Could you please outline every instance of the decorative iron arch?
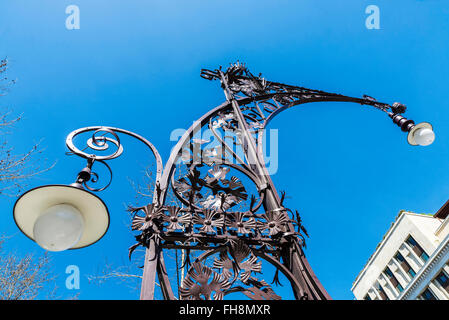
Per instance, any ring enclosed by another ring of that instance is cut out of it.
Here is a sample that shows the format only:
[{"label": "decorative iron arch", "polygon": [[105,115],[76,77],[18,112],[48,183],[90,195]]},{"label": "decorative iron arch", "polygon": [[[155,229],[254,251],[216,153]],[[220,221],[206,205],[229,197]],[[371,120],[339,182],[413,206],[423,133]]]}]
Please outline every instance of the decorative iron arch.
[{"label": "decorative iron arch", "polygon": [[[132,132],[119,128],[99,126],[78,129],[68,135],[66,143],[71,152],[88,160],[91,164],[96,161],[103,163],[108,160],[116,158],[124,151],[118,134],[125,134],[138,139],[151,149],[157,161],[156,185],[152,202],[145,206],[130,209],[134,214],[132,229],[137,232],[135,245],[130,248],[130,255],[139,245],[147,248],[141,294],[142,299],[153,299],[155,275],[158,275],[164,299],[175,299],[166,270],[162,249],[202,250],[206,252],[192,264],[181,290],[181,298],[214,297],[220,299],[231,292],[241,292],[253,299],[278,299],[272,287],[262,280],[256,278],[251,274],[261,270],[256,258],[265,259],[290,280],[296,299],[331,299],[317,278],[304,255],[303,246],[307,233],[298,214],[284,206],[284,195],[277,192],[269,174],[263,156],[263,133],[270,121],[281,112],[297,105],[314,102],[340,101],[368,105],[387,113],[398,124],[406,128],[411,122],[399,115],[405,112],[405,106],[399,103],[391,105],[379,102],[371,97],[355,98],[332,93],[268,81],[260,76],[254,76],[243,64],[235,63],[226,70],[201,70],[201,77],[210,80],[219,80],[226,96],[226,102],[207,112],[188,129],[174,147],[164,167],[160,156],[156,149],[148,140]],[[94,133],[85,146],[96,152],[104,152],[114,145],[116,151],[106,156],[96,156],[74,146],[73,140],[78,134],[90,131]],[[181,206],[166,205],[167,192],[171,189],[181,201]],[[213,142],[201,139],[201,130],[209,130],[214,138]],[[204,264],[205,258],[218,253],[218,257],[210,267]],[[250,195],[246,182],[254,184],[256,192]],[[176,180],[175,171],[183,167],[184,175]],[[242,269],[244,274],[237,286],[236,279]],[[190,264],[187,258],[183,266]],[[242,176],[248,181],[240,179],[238,175]],[[233,171],[237,174],[229,177]]]}]

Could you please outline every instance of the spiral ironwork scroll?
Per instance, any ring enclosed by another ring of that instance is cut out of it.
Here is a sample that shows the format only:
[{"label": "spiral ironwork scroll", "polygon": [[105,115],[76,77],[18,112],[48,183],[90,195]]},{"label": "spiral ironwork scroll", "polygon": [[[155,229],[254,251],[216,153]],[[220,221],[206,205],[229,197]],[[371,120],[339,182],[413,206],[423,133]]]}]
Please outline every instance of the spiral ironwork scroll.
[{"label": "spiral ironwork scroll", "polygon": [[[113,128],[107,127],[87,127],[85,128],[79,129],[72,132],[67,136],[66,140],[66,144],[71,153],[76,155],[87,159],[92,158],[99,161],[102,160],[102,161],[114,159],[120,156],[123,152],[123,147],[121,144],[119,137]],[[76,136],[88,131],[93,131],[92,136],[86,142],[86,146],[81,150],[75,146],[74,139]],[[110,149],[110,144],[114,144],[117,149],[110,154],[101,156],[85,152],[85,150],[89,148],[94,152],[102,151],[106,151]],[[105,136],[107,134],[113,135],[111,137]]]},{"label": "spiral ironwork scroll", "polygon": [[83,180],[81,181],[84,187],[90,191],[95,192],[99,192],[104,190],[108,188],[112,182],[113,174],[112,170],[108,164],[105,161],[101,160],[97,160],[94,162],[97,162],[101,164],[108,169],[109,178],[106,183],[102,184],[104,185],[100,187],[95,187],[91,186],[91,182],[94,186],[95,185],[100,182],[100,177],[98,173],[95,171],[91,171],[91,176],[89,180]]},{"label": "spiral ironwork scroll", "polygon": [[[156,180],[159,181],[162,171],[162,160],[156,148],[148,140],[141,136],[130,131],[114,127],[98,126],[79,128],[71,133],[66,137],[66,145],[69,150],[68,155],[76,155],[94,163],[99,162],[107,168],[109,175],[109,180],[103,187],[95,188],[89,186],[89,182],[93,183],[97,183],[100,178],[98,173],[92,170],[92,178],[88,181],[83,181],[83,184],[88,190],[97,192],[105,190],[111,184],[113,173],[106,161],[120,157],[124,150],[123,146],[120,139],[119,134],[124,134],[137,139],[144,143],[152,152],[156,160]],[[85,145],[81,149],[76,146],[74,141],[77,136],[88,132],[92,132],[91,137],[85,141]],[[99,152],[104,153],[109,151],[109,154],[98,155]],[[87,152],[89,149],[91,153]]]}]

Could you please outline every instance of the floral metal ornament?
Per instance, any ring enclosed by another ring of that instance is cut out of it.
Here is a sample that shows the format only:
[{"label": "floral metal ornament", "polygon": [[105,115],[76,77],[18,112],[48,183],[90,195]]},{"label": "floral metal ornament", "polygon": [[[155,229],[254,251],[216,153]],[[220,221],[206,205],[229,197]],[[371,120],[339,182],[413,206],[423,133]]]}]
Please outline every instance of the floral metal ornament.
[{"label": "floral metal ornament", "polygon": [[[149,204],[145,206],[137,208],[131,208],[130,211],[135,213],[132,222],[132,230],[137,230],[141,231],[149,229],[151,227],[153,227],[154,223],[160,219],[162,214],[162,209],[154,204]],[[144,214],[144,216],[139,216],[138,213],[142,211]]]},{"label": "floral metal ornament", "polygon": [[258,221],[258,225],[261,231],[264,232],[268,231],[268,236],[274,236],[286,231],[286,224],[289,220],[287,214],[283,211],[270,211],[261,215],[265,221]]},{"label": "floral metal ornament", "polygon": [[175,194],[184,204],[198,208],[200,207],[212,209],[218,211],[225,211],[248,198],[245,188],[241,182],[237,177],[233,176],[229,179],[225,178],[230,169],[226,166],[213,164],[212,168],[208,170],[207,175],[203,176],[198,168],[204,165],[195,165],[190,167],[186,175],[172,182],[174,188]]},{"label": "floral metal ornament", "polygon": [[233,176],[232,176],[230,180],[223,180],[223,185],[224,183],[225,187],[221,189],[227,194],[235,198],[234,202],[238,203],[243,200],[246,200],[248,196],[244,187],[242,183],[237,177]]},{"label": "floral metal ornament", "polygon": [[226,177],[227,173],[231,170],[227,167],[226,167],[215,165],[207,172],[211,175],[207,177],[206,176],[205,181],[210,185],[215,185],[219,181],[223,181]]},{"label": "floral metal ornament", "polygon": [[216,233],[216,228],[221,228],[224,224],[224,218],[222,214],[216,211],[208,209],[205,209],[201,212],[196,212],[193,217],[193,223],[200,225],[199,232],[204,233]]},{"label": "floral metal ornament", "polygon": [[227,278],[217,273],[210,268],[204,265],[199,261],[194,262],[182,284],[180,291],[181,300],[211,300],[211,298],[218,300],[222,300],[225,294],[225,290],[229,288],[231,285]]},{"label": "floral metal ornament", "polygon": [[226,224],[227,228],[236,229],[236,233],[245,235],[254,233],[253,231],[257,226],[257,224],[254,215],[247,212],[232,212],[227,214],[226,219]]},{"label": "floral metal ornament", "polygon": [[233,206],[240,202],[237,198],[231,195],[221,192],[220,191],[217,195],[213,196],[214,195],[209,195],[205,200],[200,202],[203,207],[212,209],[216,211],[220,211],[223,212],[229,209]]},{"label": "floral metal ornament", "polygon": [[204,184],[204,180],[200,179],[200,172],[195,165],[190,168],[189,171],[185,177],[182,177],[178,180],[173,182],[174,189],[176,194],[180,193],[183,197],[188,199],[187,201],[194,203],[198,199],[202,199],[201,189]]},{"label": "floral metal ornament", "polygon": [[203,149],[202,156],[203,163],[204,163],[209,166],[212,166],[218,164],[223,163],[226,155],[225,150],[222,146],[215,146],[215,147]]},{"label": "floral metal ornament", "polygon": [[192,220],[191,214],[189,212],[185,213],[182,212],[180,207],[175,206],[171,206],[167,208],[167,210],[169,214],[167,215],[163,215],[163,220],[169,224],[166,226],[167,232],[172,232],[178,230],[182,230],[186,227],[185,226],[190,224]]},{"label": "floral metal ornament", "polygon": [[238,288],[238,290],[244,294],[249,298],[253,300],[281,300],[282,298],[274,292],[272,288],[266,281],[250,278],[247,283],[252,286],[245,288]]},{"label": "floral metal ornament", "polygon": [[260,273],[262,269],[262,265],[260,261],[258,261],[257,257],[253,255],[250,248],[242,241],[238,241],[232,243],[227,250],[220,251],[219,258],[214,260],[213,267],[217,269],[222,270],[222,272],[226,277],[231,278],[233,273],[235,274],[234,279],[239,275],[239,279],[246,284],[250,278],[252,273]]}]

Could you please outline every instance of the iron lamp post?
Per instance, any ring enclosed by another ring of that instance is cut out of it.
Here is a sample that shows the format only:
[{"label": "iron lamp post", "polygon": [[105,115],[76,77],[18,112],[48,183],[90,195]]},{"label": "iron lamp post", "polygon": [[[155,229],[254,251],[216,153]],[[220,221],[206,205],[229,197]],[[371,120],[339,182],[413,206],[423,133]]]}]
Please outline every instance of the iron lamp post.
[{"label": "iron lamp post", "polygon": [[[136,233],[136,242],[130,249],[130,255],[139,246],[145,247],[146,251],[141,293],[141,299],[153,299],[155,282],[158,277],[164,299],[176,299],[166,270],[163,252],[170,249],[184,249],[187,254],[182,266],[189,269],[178,289],[179,299],[221,299],[228,294],[239,293],[255,300],[280,298],[268,282],[258,277],[262,269],[261,258],[276,268],[273,283],[279,283],[279,273],[283,274],[291,284],[296,299],[322,300],[330,297],[317,278],[305,257],[303,247],[307,233],[297,212],[284,206],[284,193],[277,192],[266,167],[263,155],[264,132],[271,120],[279,113],[294,106],[314,102],[350,102],[375,108],[386,113],[401,130],[408,133],[408,144],[425,146],[431,144],[435,137],[432,127],[428,122],[417,124],[401,115],[407,110],[401,103],[387,104],[368,96],[357,98],[268,81],[260,76],[254,76],[243,64],[235,63],[226,70],[202,70],[201,75],[205,80],[219,80],[227,101],[204,115],[190,127],[177,143],[164,166],[157,150],[148,140],[133,132],[118,128],[101,126],[81,128],[69,134],[66,143],[71,153],[87,160],[87,164],[72,185],[53,185],[36,188],[25,193],[17,201],[14,207],[14,219],[22,232],[47,250],[58,251],[85,247],[98,241],[106,232],[109,224],[108,209],[102,200],[92,193],[107,188],[111,180],[102,189],[89,186],[99,178],[92,168],[95,163],[104,164],[112,176],[112,171],[106,161],[119,157],[123,151],[119,135],[128,135],[144,143],[152,152],[156,160],[156,182],[152,202],[143,207],[129,208],[133,215],[132,228]],[[89,131],[93,135],[82,149],[75,147],[73,137]],[[196,136],[203,128],[211,131],[216,143],[212,145]],[[182,205],[170,205],[165,202],[170,189]],[[202,253],[191,262],[190,253],[193,249]],[[257,190],[251,193],[247,187],[250,183]],[[97,155],[105,152],[113,152],[106,155]],[[88,147],[93,153],[84,152]]]}]

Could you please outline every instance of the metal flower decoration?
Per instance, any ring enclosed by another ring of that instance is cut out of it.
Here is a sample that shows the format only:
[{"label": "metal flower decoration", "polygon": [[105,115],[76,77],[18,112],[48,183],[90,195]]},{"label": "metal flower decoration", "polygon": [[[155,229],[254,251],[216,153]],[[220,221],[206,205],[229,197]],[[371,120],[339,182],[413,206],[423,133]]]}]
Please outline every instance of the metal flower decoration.
[{"label": "metal flower decoration", "polygon": [[204,183],[203,179],[200,178],[201,172],[194,166],[189,169],[189,171],[186,176],[181,178],[178,180],[173,182],[173,185],[176,192],[182,194],[186,198],[195,202],[197,198],[203,198],[200,192]]},{"label": "metal flower decoration", "polygon": [[225,290],[230,288],[231,284],[228,279],[217,273],[207,266],[202,265],[200,261],[194,262],[182,284],[180,291],[181,300],[210,300],[212,297],[216,300],[222,300],[225,294]]},{"label": "metal flower decoration", "polygon": [[[161,217],[162,213],[162,208],[158,207],[154,204],[149,204],[143,207],[135,208],[131,208],[130,211],[135,213],[132,222],[132,230],[137,230],[141,231],[146,230],[154,225],[155,222]],[[137,214],[143,210],[144,216],[140,216]]]},{"label": "metal flower decoration", "polygon": [[[262,266],[261,262],[258,261],[257,257],[253,255],[250,248],[241,241],[232,244],[229,250],[224,250],[220,252],[219,259],[214,259],[213,267],[222,270],[223,274],[230,279],[233,270],[235,279],[238,274],[241,281],[246,284],[250,278],[252,273],[257,273],[261,272]],[[228,256],[231,255],[232,259]]]},{"label": "metal flower decoration", "polygon": [[256,228],[257,224],[255,218],[250,214],[246,212],[232,212],[227,215],[225,222],[226,220],[226,226],[230,228],[236,229],[236,232],[240,234],[248,234],[252,233],[252,230]]},{"label": "metal flower decoration", "polygon": [[266,222],[258,221],[258,225],[261,231],[264,232],[268,231],[269,236],[273,236],[278,234],[281,232],[285,232],[286,223],[288,222],[288,217],[284,211],[270,211],[261,215],[262,218],[266,220],[264,221]]},{"label": "metal flower decoration", "polygon": [[168,232],[172,232],[178,230],[183,230],[185,226],[189,224],[192,220],[191,215],[190,213],[184,213],[182,212],[180,207],[175,206],[171,206],[167,208],[169,214],[163,216],[163,220],[169,224],[166,227],[166,228]]},{"label": "metal flower decoration", "polygon": [[205,233],[216,233],[216,230],[213,228],[222,227],[223,227],[224,223],[224,218],[221,213],[218,212],[213,210],[208,209],[204,209],[201,213],[196,212],[193,217],[193,223],[195,224],[202,225],[199,229],[200,232]]}]

